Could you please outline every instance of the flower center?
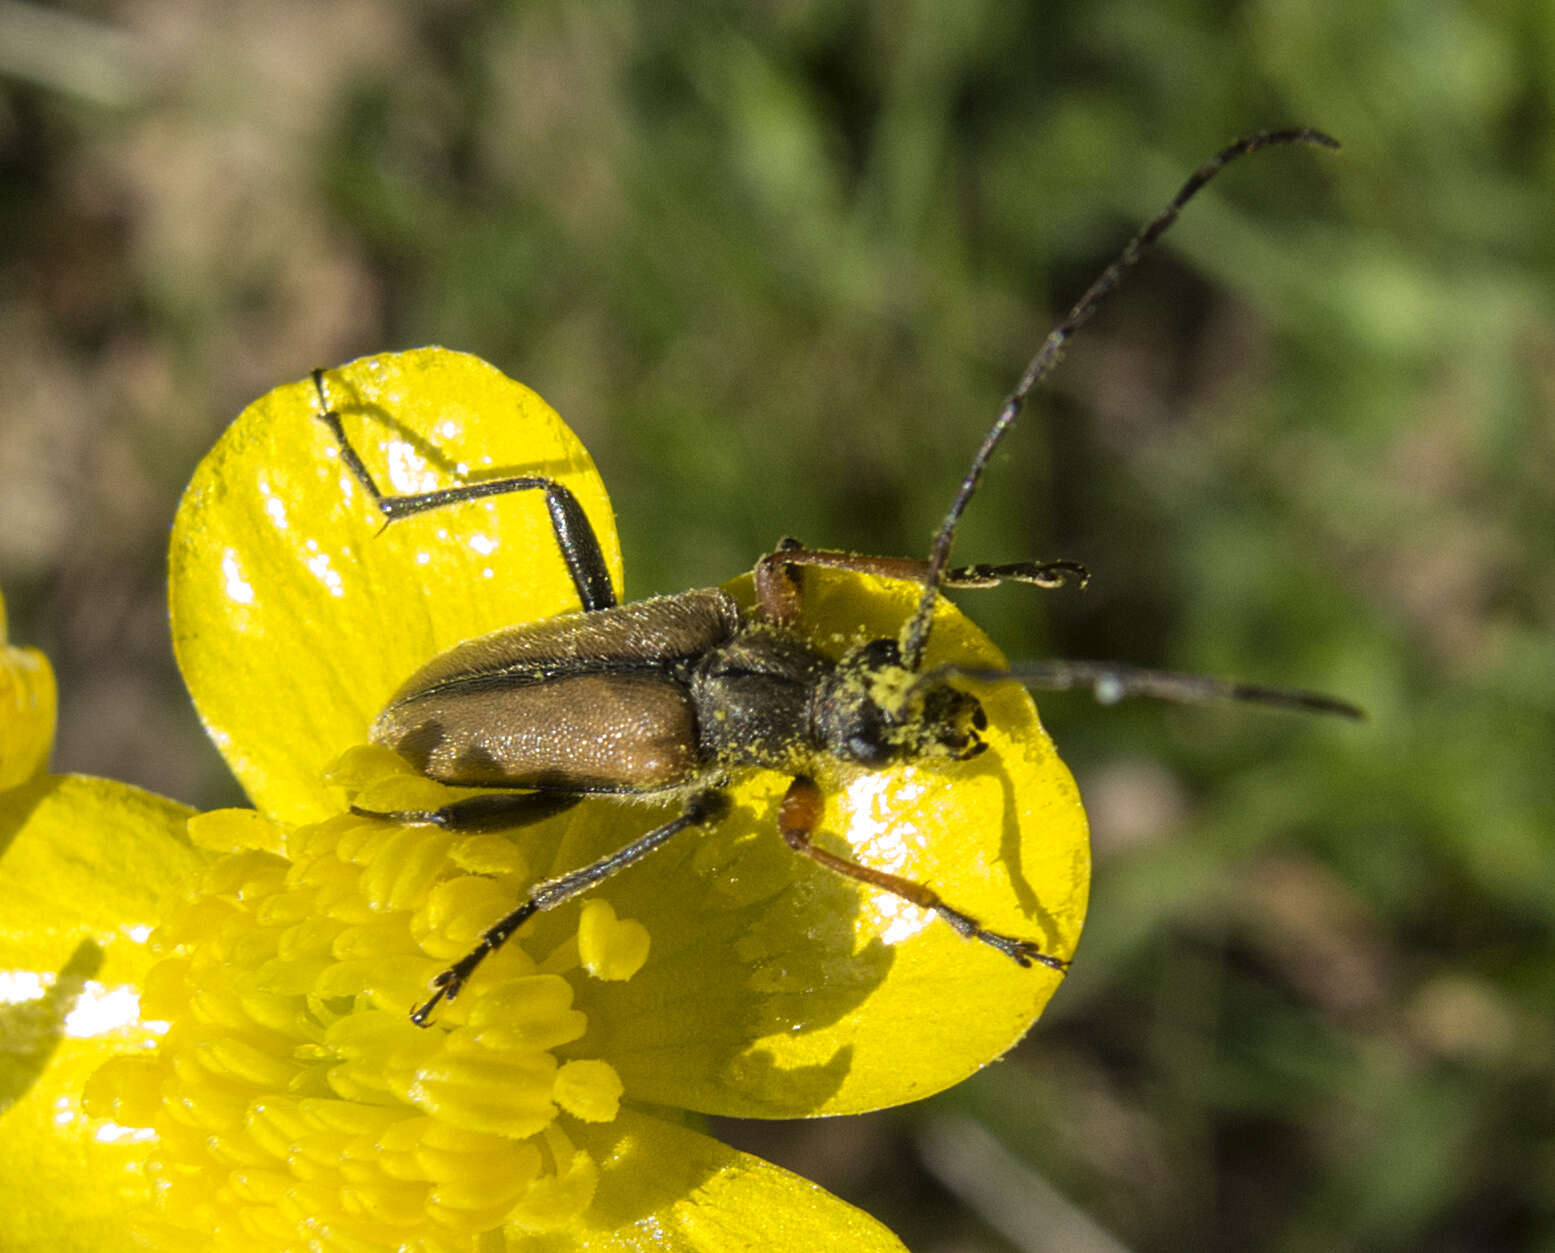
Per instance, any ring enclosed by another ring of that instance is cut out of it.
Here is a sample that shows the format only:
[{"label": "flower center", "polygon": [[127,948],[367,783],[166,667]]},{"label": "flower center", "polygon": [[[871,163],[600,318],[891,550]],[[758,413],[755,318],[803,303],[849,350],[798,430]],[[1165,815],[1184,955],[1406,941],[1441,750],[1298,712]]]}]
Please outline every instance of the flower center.
[{"label": "flower center", "polygon": [[[574,978],[630,978],[646,959],[647,933],[596,898],[584,903],[577,934],[539,958],[524,949],[521,936],[490,956],[462,993],[424,1030],[408,1019],[434,975],[473,946],[482,929],[507,913],[533,878],[516,843],[498,834],[463,835],[348,813],[289,832],[248,811],[217,811],[191,820],[195,843],[225,852],[208,868],[199,895],[175,908],[152,940],[166,956],[151,972],[142,996],[141,1017],[169,1024],[155,1050],[113,1059],[87,1085],[88,1112],[155,1133],[147,1164],[160,1207],[143,1225],[154,1247],[203,1249],[396,1248],[431,1251],[499,1248],[486,1233],[516,1235],[568,1225],[590,1205],[599,1165],[567,1135],[566,1117],[600,1123],[615,1118],[623,1087],[609,1062],[586,1055],[587,1017],[573,1006]],[[353,790],[423,787],[370,750],[354,750],[334,773]]]}]

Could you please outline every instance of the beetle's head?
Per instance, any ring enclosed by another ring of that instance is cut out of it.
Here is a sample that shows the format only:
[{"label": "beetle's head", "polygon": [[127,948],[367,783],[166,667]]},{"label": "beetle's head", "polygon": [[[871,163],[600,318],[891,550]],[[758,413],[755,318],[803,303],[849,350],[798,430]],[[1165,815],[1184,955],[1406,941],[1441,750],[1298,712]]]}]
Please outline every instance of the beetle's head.
[{"label": "beetle's head", "polygon": [[904,665],[897,640],[876,639],[847,652],[819,691],[812,720],[819,740],[838,758],[872,767],[925,758],[964,760],[982,753],[987,747],[980,734],[988,725],[987,715],[977,698],[938,679],[926,679]]}]

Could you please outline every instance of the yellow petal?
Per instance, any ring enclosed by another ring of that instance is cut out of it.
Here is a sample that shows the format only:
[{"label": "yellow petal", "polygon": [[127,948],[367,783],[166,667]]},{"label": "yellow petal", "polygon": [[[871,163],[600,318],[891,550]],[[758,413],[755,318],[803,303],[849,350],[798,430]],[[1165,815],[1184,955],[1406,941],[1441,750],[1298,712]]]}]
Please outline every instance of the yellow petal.
[{"label": "yellow petal", "polygon": [[807,1180],[692,1130],[625,1108],[614,1122],[601,1127],[579,1126],[577,1135],[601,1167],[593,1205],[585,1216],[585,1228],[547,1247],[605,1253],[740,1253],[755,1249],[794,1250],[847,1250],[851,1253],[903,1253],[903,1245],[879,1222]]},{"label": "yellow petal", "polygon": [[[178,662],[208,729],[259,809],[291,823],[316,820],[329,812],[320,780],[328,763],[365,738],[369,724],[393,692],[426,660],[473,635],[578,607],[556,545],[542,493],[529,491],[432,511],[385,526],[373,503],[349,473],[323,423],[311,381],[281,386],[246,409],[196,471],[175,520],[170,557],[172,615]],[[472,356],[430,348],[357,360],[326,375],[328,395],[362,459],[385,493],[415,493],[458,484],[462,479],[539,473],[570,486],[592,521],[618,589],[622,574],[611,509],[585,449],[538,396]]]},{"label": "yellow petal", "polygon": [[[845,880],[788,852],[776,834],[775,811],[788,778],[758,772],[736,782],[734,812],[711,836],[692,832],[611,883],[610,899],[654,937],[643,972],[622,989],[583,990],[631,1097],[733,1114],[801,1115],[875,1108],[939,1091],[994,1059],[1022,1035],[1062,979],[1054,970],[1022,968],[908,904]],[[540,501],[528,494],[438,511],[383,529],[314,416],[312,388],[299,383],[252,406],[201,468],[181,510],[174,543],[174,614],[181,659],[202,711],[260,805],[286,816],[322,813],[317,779],[336,754],[359,740],[382,701],[431,653],[492,627],[540,617],[575,604]],[[1084,816],[1074,786],[1022,691],[1001,685],[985,692],[991,751],[970,762],[823,773],[828,805],[818,844],[930,886],[954,907],[1062,958],[1073,952],[1084,912],[1089,869]],[[415,491],[455,481],[449,465],[426,471],[427,447],[492,450],[502,471],[559,473],[558,459],[587,470],[586,454],[556,433],[548,409],[539,425],[560,441],[548,460],[495,445],[491,411],[516,419],[540,402],[474,359],[433,350],[357,363],[329,376],[331,395],[368,462],[392,490]],[[805,620],[817,647],[835,657],[862,635],[892,638],[919,598],[916,586],[816,570],[806,572]],[[534,877],[564,872],[625,844],[676,809],[598,800],[514,839]],[[992,647],[947,607],[933,637],[929,665],[948,658],[998,666]],[[573,483],[616,562],[607,505],[592,478]],[[410,423],[425,442],[387,436],[373,416]],[[535,939],[576,924],[542,916],[528,924]],[[385,900],[405,885],[384,883]]]},{"label": "yellow petal", "polygon": [[16,786],[31,778],[45,767],[53,740],[56,716],[56,689],[53,673],[47,658],[37,650],[12,646],[6,643],[4,604],[0,598],[0,790]]},{"label": "yellow petal", "polygon": [[[783,1117],[858,1112],[921,1098],[954,1084],[1002,1054],[1024,1034],[1064,977],[1043,967],[1024,968],[912,905],[842,878],[789,852],[777,832],[776,809],[789,779],[765,771],[734,788],[737,810],[711,835],[690,833],[608,883],[614,909],[642,922],[654,939],[649,961],[628,985],[580,987],[579,1008],[612,1032],[605,1051],[634,1099],[728,1115]],[[1077,790],[1022,689],[1003,684],[979,692],[990,717],[989,751],[972,761],[857,771],[831,782],[819,843],[863,863],[928,884],[952,905],[997,930],[1039,942],[1045,952],[1067,959],[1076,949],[1090,878],[1087,828]],[[814,570],[806,573],[805,614],[819,646],[835,655],[859,636],[892,637],[918,600],[916,586]],[[572,822],[577,844],[560,860],[570,867],[648,828],[656,815],[601,802],[588,804]],[[968,620],[947,606],[937,620],[927,662],[1001,666],[1002,658]]]},{"label": "yellow petal", "polygon": [[0,1206],[6,1216],[4,1243],[9,1249],[116,1250],[131,1248],[124,1215],[147,1186],[137,1167],[145,1147],[124,1128],[105,1127],[81,1113],[80,1096],[88,1076],[110,1056],[145,1045],[134,996],[151,962],[145,941],[163,890],[178,891],[198,873],[200,859],[183,836],[188,809],[133,788],[99,779],[53,776],[0,796],[0,970],[6,993],[0,1002]]},{"label": "yellow petal", "polygon": [[57,970],[83,942],[101,947],[108,969],[135,978],[150,965],[140,929],[156,924],[164,894],[181,892],[199,872],[204,860],[187,841],[188,807],[113,780],[68,775],[46,777],[0,798],[0,969]]}]

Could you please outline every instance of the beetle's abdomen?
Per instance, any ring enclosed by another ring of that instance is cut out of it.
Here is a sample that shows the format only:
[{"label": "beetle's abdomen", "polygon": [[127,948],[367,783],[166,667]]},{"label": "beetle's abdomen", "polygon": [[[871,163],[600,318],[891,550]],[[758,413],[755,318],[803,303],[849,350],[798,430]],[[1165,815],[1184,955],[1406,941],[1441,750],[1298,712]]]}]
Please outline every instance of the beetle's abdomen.
[{"label": "beetle's abdomen", "polygon": [[460,692],[454,702],[446,690],[397,701],[374,725],[371,738],[403,755],[420,773],[452,785],[542,787],[571,791],[651,791],[674,786],[697,774],[700,765],[695,715],[683,687],[660,676],[607,673],[556,678],[537,684]]},{"label": "beetle's abdomen", "polygon": [[511,627],[463,644],[433,660],[401,688],[371,728],[372,741],[395,750],[423,774],[451,785],[548,788],[565,791],[654,792],[689,781],[706,765],[693,699],[683,676],[695,662],[739,633],[739,609],[724,592],[709,589]]}]

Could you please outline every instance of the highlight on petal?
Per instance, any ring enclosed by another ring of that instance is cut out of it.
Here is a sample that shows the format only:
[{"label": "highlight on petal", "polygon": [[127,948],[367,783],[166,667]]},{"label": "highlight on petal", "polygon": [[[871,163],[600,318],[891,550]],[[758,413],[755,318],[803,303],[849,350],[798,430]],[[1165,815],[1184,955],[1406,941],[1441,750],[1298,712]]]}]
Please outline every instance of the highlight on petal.
[{"label": "highlight on petal", "polygon": [[551,1246],[601,1253],[741,1253],[748,1250],[846,1250],[850,1253],[904,1253],[904,1245],[878,1221],[801,1177],[689,1129],[642,1112],[624,1110],[612,1124],[582,1129],[581,1138],[600,1167],[595,1202],[570,1244]]},{"label": "highlight on petal", "polygon": [[[528,491],[427,511],[387,526],[320,420],[318,395],[310,380],[279,387],[246,409],[199,466],[179,508],[170,549],[170,594],[177,658],[203,720],[259,809],[291,823],[321,819],[331,810],[320,780],[325,765],[366,736],[367,726],[399,685],[433,655],[484,632],[577,608],[577,597],[557,549],[543,493]],[[551,409],[532,392],[476,358],[436,347],[360,359],[323,375],[326,394],[365,465],[385,494],[413,494],[496,476],[545,475],[570,487],[597,532],[617,589],[621,586],[620,556],[608,499],[586,451]]]},{"label": "highlight on petal", "polygon": [[81,1093],[89,1075],[111,1056],[145,1048],[157,1035],[143,1020],[137,996],[153,960],[147,941],[165,891],[177,892],[197,875],[202,860],[183,835],[188,808],[124,785],[98,779],[55,775],[0,794],[0,1090],[0,1209],[5,1213],[5,1247],[100,1251],[131,1248],[124,1215],[148,1187],[138,1167],[147,1145],[126,1127],[96,1123],[81,1112]]},{"label": "highlight on petal", "polygon": [[[611,904],[648,926],[654,946],[643,971],[619,989],[590,984],[578,991],[581,1010],[609,998],[612,1061],[635,1099],[735,1116],[792,1117],[865,1111],[924,1097],[952,1085],[1007,1051],[1028,1029],[1063,979],[1055,970],[1022,967],[905,901],[860,886],[791,853],[777,834],[776,811],[789,779],[782,774],[761,773],[734,789],[735,812],[711,833],[684,837],[608,882]],[[978,689],[990,718],[987,753],[964,763],[924,763],[878,771],[838,769],[821,781],[827,808],[818,843],[832,851],[923,883],[992,928],[1039,941],[1045,951],[1065,959],[1075,950],[1085,912],[1089,877],[1088,832],[1077,791],[1025,692],[1011,683]],[[916,585],[810,569],[805,578],[805,616],[818,647],[835,656],[862,638],[892,637],[919,599]],[[587,842],[565,851],[560,863],[570,869],[648,829],[656,817],[635,807],[592,802],[580,808],[588,815]],[[955,660],[995,668],[1004,660],[970,621],[946,604],[936,621],[927,665]],[[748,597],[747,580],[729,588]]]},{"label": "highlight on petal", "polygon": [[45,769],[54,738],[57,698],[53,671],[45,655],[38,650],[10,645],[7,640],[3,597],[0,600],[0,790],[17,786]]}]

